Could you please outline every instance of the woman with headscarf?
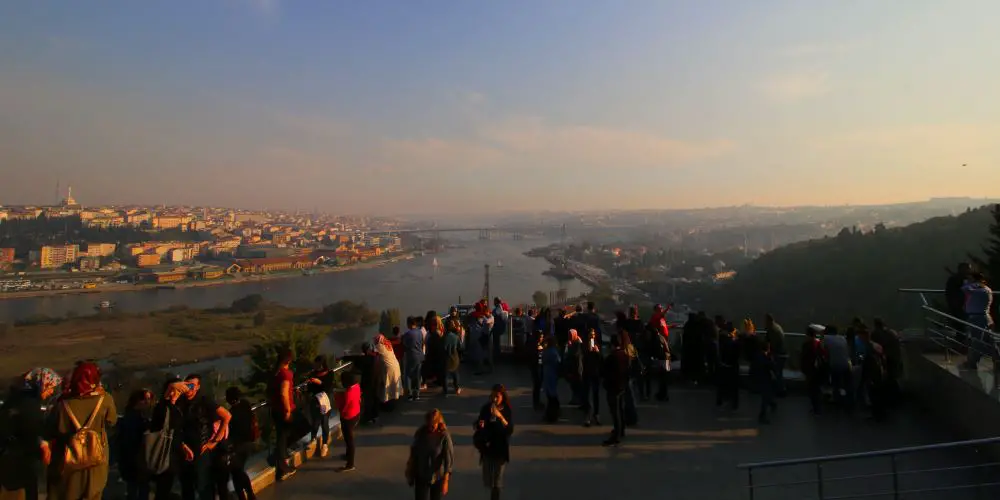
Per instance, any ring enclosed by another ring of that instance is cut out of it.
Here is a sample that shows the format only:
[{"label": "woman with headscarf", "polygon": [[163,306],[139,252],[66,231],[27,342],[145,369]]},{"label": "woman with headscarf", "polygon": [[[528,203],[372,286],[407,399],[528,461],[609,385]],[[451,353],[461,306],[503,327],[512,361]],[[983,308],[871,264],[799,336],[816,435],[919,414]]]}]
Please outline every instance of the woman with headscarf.
[{"label": "woman with headscarf", "polygon": [[506,465],[510,460],[510,438],[514,429],[511,409],[506,389],[502,384],[495,384],[492,389],[489,400],[481,409],[477,420],[474,426],[474,443],[480,454],[480,461],[484,486],[491,491],[491,500],[499,500],[501,491],[503,487],[503,478]]},{"label": "woman with headscarf", "polygon": [[[57,405],[51,410],[46,426],[46,435],[52,444],[52,459],[48,471],[48,500],[99,500],[107,483],[109,467],[107,460],[107,427],[116,425],[118,415],[112,395],[105,392],[101,384],[101,371],[94,362],[81,362],[75,367],[63,389],[63,393]],[[88,468],[66,469],[64,460],[66,447],[82,425],[102,436],[104,452],[103,462]]]},{"label": "woman with headscarf", "polygon": [[40,464],[48,464],[51,457],[51,450],[48,442],[42,439],[44,416],[41,409],[42,403],[52,395],[61,383],[61,377],[49,368],[34,368],[17,379],[12,385],[0,411],[0,448],[0,500],[36,500],[38,496],[38,479],[37,470]]},{"label": "woman with headscarf", "polygon": [[556,423],[560,415],[560,405],[558,395],[558,382],[561,372],[562,358],[560,354],[558,341],[555,336],[551,335],[546,340],[545,348],[542,355],[542,387],[546,394],[547,400],[544,416],[544,420],[549,423]]},{"label": "woman with headscarf", "polygon": [[402,394],[402,382],[400,365],[392,349],[392,343],[381,334],[377,334],[373,341],[374,347],[379,356],[379,361],[376,365],[375,371],[376,387],[376,401],[389,409],[394,401],[400,398]]}]

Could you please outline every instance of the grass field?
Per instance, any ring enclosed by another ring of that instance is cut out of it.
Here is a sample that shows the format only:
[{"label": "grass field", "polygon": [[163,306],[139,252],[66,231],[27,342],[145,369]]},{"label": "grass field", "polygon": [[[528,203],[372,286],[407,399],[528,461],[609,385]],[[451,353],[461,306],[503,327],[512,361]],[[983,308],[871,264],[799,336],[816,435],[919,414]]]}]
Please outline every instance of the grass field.
[{"label": "grass field", "polygon": [[103,313],[99,315],[17,326],[5,325],[0,328],[0,377],[12,377],[34,367],[43,366],[63,371],[82,359],[106,360],[124,368],[140,368],[198,361],[246,352],[262,335],[294,329],[307,333],[327,334],[332,326],[314,324],[316,311],[268,304],[263,307],[266,317],[263,325],[254,326],[254,313],[235,313],[228,310],[201,310],[174,308],[164,311],[136,314]]}]

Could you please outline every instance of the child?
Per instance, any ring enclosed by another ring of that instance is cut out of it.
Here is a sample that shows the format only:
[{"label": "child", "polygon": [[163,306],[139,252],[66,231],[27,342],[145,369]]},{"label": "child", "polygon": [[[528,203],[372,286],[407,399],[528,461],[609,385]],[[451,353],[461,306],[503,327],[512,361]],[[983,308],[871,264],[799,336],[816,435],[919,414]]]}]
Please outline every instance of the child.
[{"label": "child", "polygon": [[341,380],[344,389],[335,392],[335,399],[340,418],[341,428],[345,443],[346,449],[345,459],[347,464],[338,471],[343,472],[354,471],[355,448],[354,435],[361,414],[361,386],[355,381],[354,373],[348,372],[342,375]]}]

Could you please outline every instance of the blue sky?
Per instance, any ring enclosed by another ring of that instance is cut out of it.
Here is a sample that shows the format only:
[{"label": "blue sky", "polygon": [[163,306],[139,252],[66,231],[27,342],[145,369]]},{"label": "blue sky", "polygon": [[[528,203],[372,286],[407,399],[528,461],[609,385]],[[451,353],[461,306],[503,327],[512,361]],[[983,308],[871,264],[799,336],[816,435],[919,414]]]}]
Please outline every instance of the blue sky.
[{"label": "blue sky", "polygon": [[0,204],[51,203],[57,182],[71,185],[82,203],[163,203],[318,209],[343,212],[412,213],[693,207],[744,204],[791,205],[891,202],[941,196],[1000,196],[1000,102],[995,95],[1000,72],[999,2],[984,0],[878,2],[863,0],[828,2],[719,0],[375,1],[214,0],[65,2],[0,1]]}]

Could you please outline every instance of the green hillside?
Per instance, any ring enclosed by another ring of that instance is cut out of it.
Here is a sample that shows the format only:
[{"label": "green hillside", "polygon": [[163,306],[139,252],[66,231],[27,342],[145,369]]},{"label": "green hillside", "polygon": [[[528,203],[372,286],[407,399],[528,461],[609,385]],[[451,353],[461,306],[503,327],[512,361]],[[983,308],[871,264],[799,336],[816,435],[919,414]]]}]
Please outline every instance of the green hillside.
[{"label": "green hillside", "polygon": [[732,319],[749,315],[757,321],[769,310],[791,331],[809,322],[845,323],[856,315],[867,319],[880,315],[898,327],[920,325],[919,297],[897,293],[897,288],[942,288],[951,268],[958,262],[968,260],[970,252],[979,254],[988,237],[992,217],[988,206],[953,217],[939,217],[905,227],[889,229],[881,228],[865,234],[845,228],[839,235],[785,246],[764,255],[742,268],[731,282],[695,292],[700,300],[699,308],[724,314]]}]

